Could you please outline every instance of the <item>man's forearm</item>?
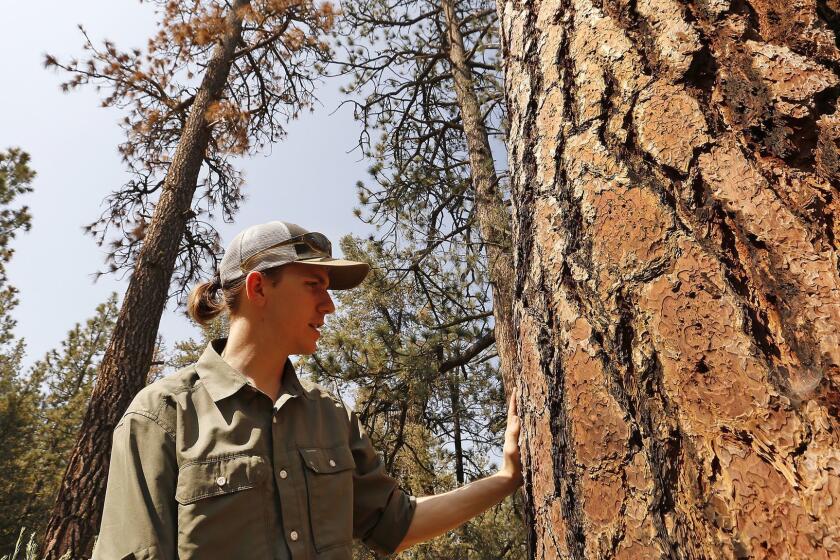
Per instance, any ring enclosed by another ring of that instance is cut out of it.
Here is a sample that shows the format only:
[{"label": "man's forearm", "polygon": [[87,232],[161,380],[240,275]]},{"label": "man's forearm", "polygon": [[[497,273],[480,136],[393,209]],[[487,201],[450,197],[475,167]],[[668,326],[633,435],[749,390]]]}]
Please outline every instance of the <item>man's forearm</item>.
[{"label": "man's forearm", "polygon": [[415,513],[406,535],[396,551],[401,551],[415,544],[428,540],[459,526],[499,502],[518,488],[519,481],[503,473],[498,473],[446,493],[418,498]]}]

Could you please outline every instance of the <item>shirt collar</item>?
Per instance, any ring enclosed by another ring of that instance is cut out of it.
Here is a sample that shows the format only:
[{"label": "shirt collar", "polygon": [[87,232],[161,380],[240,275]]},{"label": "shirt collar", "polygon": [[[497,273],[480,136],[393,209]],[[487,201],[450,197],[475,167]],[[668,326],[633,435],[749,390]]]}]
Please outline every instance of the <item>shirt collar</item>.
[{"label": "shirt collar", "polygon": [[[236,393],[245,385],[253,386],[252,382],[226,362],[221,356],[223,350],[227,342],[227,338],[220,338],[209,343],[196,364],[196,368],[198,375],[214,402],[218,402]],[[287,359],[285,364],[279,399],[285,395],[296,396],[302,395],[310,399],[314,398],[301,385],[291,361]]]}]

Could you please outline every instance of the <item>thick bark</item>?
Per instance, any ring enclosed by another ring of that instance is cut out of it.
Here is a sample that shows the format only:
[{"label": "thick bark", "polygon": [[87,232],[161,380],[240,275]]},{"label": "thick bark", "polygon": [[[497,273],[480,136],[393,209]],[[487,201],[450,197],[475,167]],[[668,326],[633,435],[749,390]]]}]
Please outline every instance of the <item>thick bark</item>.
[{"label": "thick bark", "polygon": [[777,0],[562,0],[558,2],[507,2],[500,5],[510,123],[509,149],[514,207],[516,368],[522,393],[523,437],[532,558],[840,558],[840,277],[838,273],[838,209],[840,113],[835,110],[840,91],[836,4]]},{"label": "thick bark", "polygon": [[78,441],[73,449],[46,533],[44,547],[45,557],[55,559],[71,549],[73,558],[88,556],[99,527],[108,471],[112,431],[133,397],[145,385],[153,354],[160,319],[169,291],[171,278],[210,134],[205,114],[211,103],[219,99],[229,74],[232,59],[241,36],[242,22],[240,8],[249,3],[244,0],[235,1],[227,20],[227,29],[220,43],[216,46],[201,85],[196,95],[166,177],[162,193],[148,228],[107,350],[103,358],[88,408],[84,417]]},{"label": "thick bark", "polygon": [[463,38],[455,11],[454,0],[440,0],[447,24],[448,56],[452,69],[456,94],[467,143],[473,187],[475,192],[475,210],[488,262],[489,279],[492,289],[495,339],[501,366],[504,385],[509,394],[513,381],[511,365],[515,358],[515,350],[512,316],[513,263],[510,238],[510,216],[504,204],[501,194],[487,132],[474,86],[472,72],[468,65]]}]

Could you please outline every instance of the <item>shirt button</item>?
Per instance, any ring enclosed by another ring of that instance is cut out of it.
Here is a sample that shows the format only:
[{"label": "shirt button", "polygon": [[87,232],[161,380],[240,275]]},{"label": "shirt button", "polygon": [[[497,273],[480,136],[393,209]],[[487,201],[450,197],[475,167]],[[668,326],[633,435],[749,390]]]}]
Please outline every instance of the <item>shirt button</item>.
[{"label": "shirt button", "polygon": [[329,460],[329,464],[331,467],[335,467],[336,465],[335,461],[331,459]]},{"label": "shirt button", "polygon": [[227,480],[224,476],[221,476],[216,479],[216,484],[221,487],[222,486],[223,486],[226,484]]},{"label": "shirt button", "polygon": [[297,531],[291,531],[290,533],[290,537],[292,541],[297,541],[299,537]]},{"label": "shirt button", "polygon": [[285,470],[281,470],[279,473],[280,478],[282,479],[286,479],[288,475],[287,471]]}]

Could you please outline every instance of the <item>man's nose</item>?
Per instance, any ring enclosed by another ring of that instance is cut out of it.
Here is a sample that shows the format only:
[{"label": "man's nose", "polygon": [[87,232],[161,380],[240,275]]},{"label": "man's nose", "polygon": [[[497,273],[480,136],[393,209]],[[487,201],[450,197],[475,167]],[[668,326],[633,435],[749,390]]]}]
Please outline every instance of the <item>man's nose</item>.
[{"label": "man's nose", "polygon": [[326,315],[326,314],[330,314],[335,312],[335,305],[328,291],[324,291],[324,297],[320,303],[319,310]]}]

